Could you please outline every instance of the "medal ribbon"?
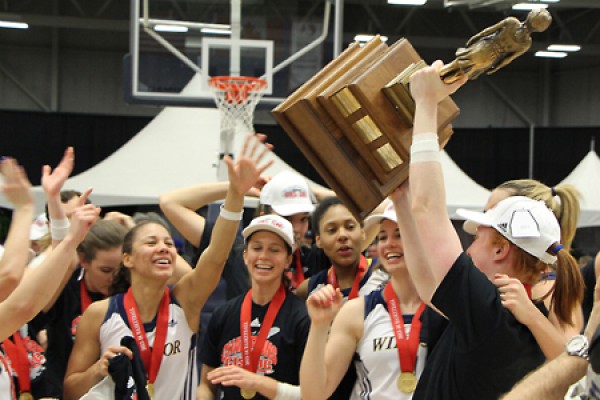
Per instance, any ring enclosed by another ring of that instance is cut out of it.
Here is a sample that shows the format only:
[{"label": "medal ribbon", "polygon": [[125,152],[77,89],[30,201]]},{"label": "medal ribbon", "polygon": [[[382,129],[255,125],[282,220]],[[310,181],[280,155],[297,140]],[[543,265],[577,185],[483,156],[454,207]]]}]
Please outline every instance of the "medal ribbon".
[{"label": "medal ribbon", "polygon": [[267,336],[280,309],[286,297],[286,291],[282,284],[269,304],[263,321],[260,328],[257,338],[253,347],[251,344],[251,334],[252,306],[252,288],[248,291],[242,304],[240,319],[240,334],[242,341],[243,368],[251,372],[256,373],[258,368],[258,364]]},{"label": "medal ribbon", "polygon": [[405,336],[404,323],[399,302],[390,282],[386,286],[383,294],[388,307],[388,311],[390,316],[396,340],[398,355],[402,372],[414,372],[416,367],[416,357],[420,339],[421,322],[420,318],[425,308],[425,304],[422,302],[417,311],[413,316],[412,320],[410,333],[408,338]]},{"label": "medal ribbon", "polygon": [[[0,361],[2,364],[6,372],[10,382],[12,397],[14,399],[16,399],[16,390],[12,377],[12,371],[6,359],[5,355],[1,352],[0,353]],[[2,343],[4,347],[5,342],[9,342],[7,340]],[[6,351],[6,348],[4,348],[4,351]]]},{"label": "medal ribbon", "polygon": [[529,299],[533,298],[532,297],[532,285],[523,283],[523,285],[525,289]]},{"label": "medal ribbon", "polygon": [[150,348],[147,337],[131,287],[124,297],[124,304],[129,324],[139,349],[147,375],[149,383],[154,384],[159,371],[164,352],[164,347],[166,340],[168,325],[169,314],[170,294],[169,289],[166,287],[159,306],[156,321],[155,339],[152,348]]},{"label": "medal ribbon", "polygon": [[293,274],[291,279],[293,288],[297,288],[305,279],[305,275],[304,274],[302,262],[300,254],[300,249],[298,248],[294,251],[295,269],[295,273]]},{"label": "medal ribbon", "polygon": [[[361,254],[360,258],[357,271],[354,282],[348,297],[348,300],[358,297],[359,289],[360,282],[367,268],[367,259]],[[335,289],[339,288],[337,279],[333,265],[328,272],[328,283],[332,285]]]},{"label": "medal ribbon", "polygon": [[12,367],[16,371],[19,384],[19,389],[21,393],[27,393],[31,392],[30,370],[30,366],[27,349],[23,342],[19,332],[17,331],[11,336],[12,340],[7,338],[2,344],[7,356],[10,360]]},{"label": "medal ribbon", "polygon": [[92,302],[91,298],[88,292],[84,282],[84,279],[81,279],[80,284],[80,298],[81,310],[81,314],[83,314]]}]

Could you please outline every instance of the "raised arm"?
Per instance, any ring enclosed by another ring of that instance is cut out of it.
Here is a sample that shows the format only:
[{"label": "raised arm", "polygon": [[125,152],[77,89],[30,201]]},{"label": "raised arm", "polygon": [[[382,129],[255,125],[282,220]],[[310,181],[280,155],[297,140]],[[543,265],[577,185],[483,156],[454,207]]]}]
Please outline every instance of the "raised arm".
[{"label": "raised arm", "polygon": [[194,328],[198,327],[200,311],[208,297],[218,284],[225,263],[231,250],[242,214],[244,195],[256,182],[260,176],[273,162],[272,160],[259,165],[265,156],[270,150],[270,145],[263,145],[259,137],[249,135],[244,143],[241,153],[235,163],[232,159],[226,156],[224,160],[227,164],[229,176],[229,186],[223,207],[214,227],[209,246],[201,255],[194,270],[183,277],[174,288],[175,294],[184,308],[190,327]]},{"label": "raised arm", "polygon": [[4,300],[10,295],[20,282],[29,259],[29,231],[34,212],[34,204],[31,192],[31,185],[22,167],[13,159],[3,159],[0,164],[0,171],[4,179],[2,191],[5,196],[14,206],[11,223],[4,246],[4,254],[0,262],[0,301]]},{"label": "raised arm", "polygon": [[[409,181],[406,181],[397,189],[391,194],[390,198],[393,202],[396,211],[399,231],[401,235],[405,250],[404,254],[407,265],[414,266],[410,270],[410,276],[415,285],[420,298],[433,307],[430,303],[431,297],[425,297],[431,295],[437,287],[425,253],[414,221],[410,209]],[[405,251],[408,247],[409,251]]]},{"label": "raised arm", "polygon": [[205,183],[192,186],[161,194],[159,198],[160,207],[166,217],[183,236],[189,242],[195,246],[199,246],[205,227],[205,218],[196,213],[196,210],[211,203],[225,198],[228,188],[228,182],[216,182],[214,183]]},{"label": "raised arm", "polygon": [[486,36],[488,36],[500,30],[505,28],[507,25],[516,23],[519,24],[521,23],[515,18],[513,17],[509,17],[491,26],[486,28],[475,35],[468,40],[466,44],[467,47],[470,46],[477,41]]},{"label": "raised arm", "polygon": [[362,327],[364,311],[364,298],[360,297],[349,301],[342,307],[343,297],[339,289],[334,289],[330,284],[309,295],[307,306],[311,321],[311,325],[300,369],[300,384],[303,400],[327,399],[335,390],[341,381],[351,362],[359,340],[362,335]]},{"label": "raised arm", "polygon": [[[52,249],[56,247],[62,240],[69,227],[69,221],[66,215],[61,201],[60,194],[65,182],[71,174],[74,164],[74,148],[68,147],[58,165],[53,169],[48,165],[43,165],[41,183],[44,191],[48,208],[48,218],[52,239]],[[48,312],[53,306],[78,264],[78,258],[75,250],[72,255],[64,259],[68,266],[62,281],[55,294],[45,306],[43,311]],[[88,195],[92,192],[87,192]]]},{"label": "raised arm", "polygon": [[[73,214],[69,231],[64,239],[48,256],[38,267],[30,271],[23,279],[19,285],[7,299],[0,304],[0,340],[4,340],[26,322],[32,319],[48,302],[58,288],[68,267],[64,260],[70,257],[97,219],[99,214],[99,209],[90,204],[77,208]],[[86,197],[82,195],[81,202],[85,201]]]},{"label": "raised arm", "polygon": [[[437,131],[438,102],[454,92],[466,81],[465,77],[452,84],[446,84],[439,78],[439,71],[443,65],[441,61],[436,61],[432,66],[421,69],[412,75],[410,81],[411,92],[416,104],[411,152],[410,177],[411,210],[415,228],[432,273],[431,282],[415,281],[417,288],[424,301],[430,301],[434,291],[445,276],[462,250],[461,243],[447,214],[444,183],[439,156],[439,149]],[[419,275],[419,266],[408,263],[411,276]],[[405,254],[410,258],[410,247],[405,247]]]}]

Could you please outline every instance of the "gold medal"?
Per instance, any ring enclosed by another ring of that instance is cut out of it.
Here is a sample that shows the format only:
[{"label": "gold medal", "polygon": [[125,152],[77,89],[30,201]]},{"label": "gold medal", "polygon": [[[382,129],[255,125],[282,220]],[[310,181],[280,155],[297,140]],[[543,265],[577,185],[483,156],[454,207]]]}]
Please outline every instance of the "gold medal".
[{"label": "gold medal", "polygon": [[28,392],[22,392],[19,396],[19,400],[33,400],[33,396]]},{"label": "gold medal", "polygon": [[245,399],[248,400],[253,399],[256,395],[256,391],[245,389],[240,389],[241,396]]},{"label": "gold medal", "polygon": [[402,372],[397,380],[397,385],[400,390],[404,393],[412,393],[415,391],[417,384],[417,379],[415,375],[411,372]]},{"label": "gold medal", "polygon": [[153,399],[154,397],[154,387],[153,383],[149,382],[147,382],[146,387],[147,392],[150,399]]}]

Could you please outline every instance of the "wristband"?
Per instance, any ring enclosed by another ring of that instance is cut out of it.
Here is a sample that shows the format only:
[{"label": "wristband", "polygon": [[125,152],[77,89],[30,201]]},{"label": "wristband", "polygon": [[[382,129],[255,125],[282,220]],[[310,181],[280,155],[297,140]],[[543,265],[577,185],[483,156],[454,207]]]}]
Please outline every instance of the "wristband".
[{"label": "wristband", "polygon": [[52,240],[63,240],[66,236],[69,230],[70,224],[69,220],[66,218],[62,219],[56,220],[50,220],[50,228]]},{"label": "wristband", "polygon": [[411,156],[410,160],[411,164],[421,162],[440,162],[440,155],[438,139],[438,135],[435,133],[426,133],[413,136],[413,142],[410,150]]},{"label": "wristband", "polygon": [[232,221],[241,221],[243,216],[243,210],[239,212],[235,212],[227,210],[224,208],[224,204],[221,204],[220,209],[220,217],[227,220]]},{"label": "wristband", "polygon": [[301,400],[301,391],[299,386],[291,385],[286,383],[278,382],[277,392],[275,400]]}]

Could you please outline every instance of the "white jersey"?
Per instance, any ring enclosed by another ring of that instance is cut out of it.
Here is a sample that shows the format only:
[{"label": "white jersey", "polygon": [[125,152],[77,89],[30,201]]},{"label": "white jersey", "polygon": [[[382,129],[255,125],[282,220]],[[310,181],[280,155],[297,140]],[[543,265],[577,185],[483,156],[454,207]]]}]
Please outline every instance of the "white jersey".
[{"label": "white jersey", "polygon": [[0,399],[14,399],[13,393],[12,371],[8,360],[0,349]]},{"label": "white jersey", "polygon": [[[197,334],[188,325],[184,311],[171,294],[171,302],[169,306],[169,320],[167,334],[162,361],[154,386],[155,392],[154,400],[195,400],[195,393],[198,385],[197,372],[196,347]],[[111,297],[105,320],[100,329],[100,341],[102,354],[110,346],[116,346],[120,345],[121,338],[125,336],[134,337],[129,326],[123,303],[123,294]],[[149,344],[152,348],[155,337],[155,323],[150,324],[144,324]]]},{"label": "white jersey", "polygon": [[[390,317],[386,308],[382,290],[378,290],[365,297],[365,314],[363,335],[357,346],[356,355],[354,363],[357,373],[357,379],[350,398],[352,400],[366,399],[377,400],[385,399],[408,400],[412,398],[412,394],[404,393],[398,389],[397,382],[401,369],[396,345],[396,341]],[[427,348],[425,344],[420,344],[417,354],[416,375],[418,379],[423,371],[427,354]],[[405,317],[404,327],[406,336],[410,334],[412,315]]]}]

